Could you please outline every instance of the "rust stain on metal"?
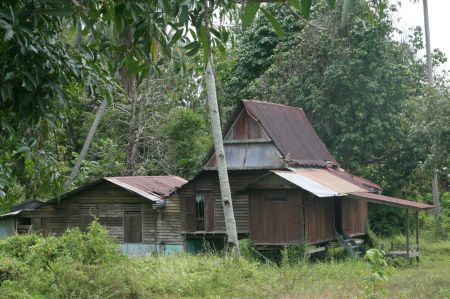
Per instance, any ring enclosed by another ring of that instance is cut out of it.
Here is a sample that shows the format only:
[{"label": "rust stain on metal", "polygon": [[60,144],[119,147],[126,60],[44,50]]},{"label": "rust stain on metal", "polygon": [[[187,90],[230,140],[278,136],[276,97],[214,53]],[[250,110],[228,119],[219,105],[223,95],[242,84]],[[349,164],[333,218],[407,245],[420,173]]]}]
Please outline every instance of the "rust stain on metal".
[{"label": "rust stain on metal", "polygon": [[242,102],[247,112],[256,119],[258,120],[261,125],[287,160],[308,161],[310,163],[313,161],[335,161],[318,135],[304,113],[303,109],[295,107],[291,107],[273,103],[250,100],[243,100]]},{"label": "rust stain on metal", "polygon": [[162,197],[166,197],[170,195],[176,188],[180,187],[188,181],[176,176],[130,176],[128,177],[105,177],[106,180],[113,181],[117,180],[141,191],[147,193],[151,193],[159,195]]}]

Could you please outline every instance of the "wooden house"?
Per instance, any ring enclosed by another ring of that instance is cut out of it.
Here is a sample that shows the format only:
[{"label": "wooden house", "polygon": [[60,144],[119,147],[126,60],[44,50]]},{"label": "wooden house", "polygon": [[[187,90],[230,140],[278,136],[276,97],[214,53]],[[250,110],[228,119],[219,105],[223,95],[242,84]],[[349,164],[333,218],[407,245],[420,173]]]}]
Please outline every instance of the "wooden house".
[{"label": "wooden house", "polygon": [[[239,238],[249,237],[253,244],[260,248],[272,249],[291,244],[323,244],[336,239],[347,240],[352,237],[366,234],[368,218],[368,202],[372,202],[395,205],[409,209],[428,209],[432,206],[379,195],[381,188],[368,180],[352,175],[340,167],[338,163],[331,155],[311,125],[302,109],[266,102],[243,100],[238,105],[223,130],[225,156],[227,163],[231,190],[233,195],[233,206]],[[218,246],[223,245],[225,234],[224,218],[214,151],[211,150],[200,173],[180,189],[183,233],[188,251],[195,251],[204,239]]]},{"label": "wooden house", "polygon": [[3,215],[2,219],[14,225],[13,231],[20,233],[32,231],[41,232],[46,235],[60,235],[68,228],[78,227],[82,232],[86,230],[95,217],[121,245],[124,251],[131,255],[142,255],[155,250],[166,252],[178,251],[183,250],[184,237],[181,233],[180,218],[180,202],[179,193],[175,190],[187,182],[183,179],[175,176],[135,176],[133,177],[106,177],[91,184],[86,185],[66,194],[61,198],[43,202],[32,201],[14,208],[11,213]]}]

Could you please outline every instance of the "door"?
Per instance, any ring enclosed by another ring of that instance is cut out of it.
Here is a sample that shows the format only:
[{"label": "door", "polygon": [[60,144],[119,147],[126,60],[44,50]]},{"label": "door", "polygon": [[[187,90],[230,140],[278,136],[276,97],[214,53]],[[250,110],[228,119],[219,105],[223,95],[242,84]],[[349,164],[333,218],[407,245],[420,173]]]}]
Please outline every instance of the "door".
[{"label": "door", "polygon": [[142,243],[142,209],[140,204],[124,204],[124,243]]},{"label": "door", "polygon": [[264,226],[263,230],[265,235],[265,239],[270,243],[279,244],[285,244],[288,240],[288,221],[289,221],[287,213],[288,211],[288,202],[286,196],[280,195],[282,196],[266,196],[264,199],[264,220],[263,222]]},{"label": "door", "polygon": [[256,191],[251,191],[250,198],[250,238],[255,244],[266,245],[273,245],[298,244],[304,240],[304,213],[303,198],[301,194],[298,190],[272,190]]}]

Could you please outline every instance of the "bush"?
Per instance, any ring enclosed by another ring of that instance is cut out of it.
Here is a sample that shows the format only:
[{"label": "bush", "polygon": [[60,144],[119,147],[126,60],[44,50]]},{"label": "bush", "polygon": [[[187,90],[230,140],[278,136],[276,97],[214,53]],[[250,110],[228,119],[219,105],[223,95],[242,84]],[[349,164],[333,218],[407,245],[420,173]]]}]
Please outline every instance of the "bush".
[{"label": "bush", "polygon": [[9,257],[2,257],[4,258],[0,258],[0,286],[4,281],[8,280],[12,280],[19,279],[26,271],[26,265],[15,258]]}]

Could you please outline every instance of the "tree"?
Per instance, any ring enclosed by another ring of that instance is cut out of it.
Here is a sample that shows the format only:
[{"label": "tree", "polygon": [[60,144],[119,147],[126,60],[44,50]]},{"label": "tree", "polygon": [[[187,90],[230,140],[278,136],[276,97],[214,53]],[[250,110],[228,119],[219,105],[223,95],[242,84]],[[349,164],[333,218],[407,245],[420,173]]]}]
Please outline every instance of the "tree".
[{"label": "tree", "polygon": [[[428,84],[433,85],[434,83],[433,73],[432,66],[432,58],[430,36],[429,20],[428,11],[428,0],[423,0],[424,21],[426,44],[426,52],[427,72]],[[438,179],[438,172],[439,171],[435,170],[432,179],[432,193],[433,197],[434,213],[435,217],[439,216],[441,211],[440,210],[439,188]],[[433,146],[437,148],[437,140],[435,140],[436,145]]]},{"label": "tree", "polygon": [[[408,129],[401,116],[403,105],[410,97],[419,94],[421,86],[422,64],[415,56],[415,49],[409,44],[396,41],[390,37],[394,31],[387,7],[381,4],[372,8],[375,18],[372,26],[367,20],[367,9],[364,0],[353,3],[351,18],[345,30],[339,32],[330,30],[318,32],[310,28],[305,28],[296,37],[295,46],[280,44],[273,57],[274,63],[263,75],[247,87],[247,91],[255,97],[304,108],[319,134],[337,159],[347,169],[370,177],[386,185],[385,170],[402,164],[391,159],[401,153],[409,150],[404,142]],[[341,21],[341,14],[324,8],[316,13],[320,23],[329,28],[337,28]],[[414,165],[409,165],[409,171],[414,170]]]},{"label": "tree", "polygon": [[170,112],[168,118],[168,122],[162,125],[161,135],[169,138],[170,142],[168,146],[168,154],[172,157],[171,161],[174,172],[180,176],[186,178],[191,178],[197,173],[201,166],[203,154],[211,147],[209,130],[207,130],[207,125],[203,116],[189,109],[181,108],[176,107]]},{"label": "tree", "polygon": [[[0,158],[0,197],[3,197],[5,188],[18,177],[24,176],[24,165],[29,164],[51,163],[52,158],[42,149],[51,132],[63,125],[70,96],[69,91],[72,85],[81,85],[92,95],[111,99],[111,95],[117,86],[103,66],[96,58],[93,51],[88,48],[72,49],[61,35],[70,17],[67,13],[71,8],[70,0],[62,4],[51,1],[1,1],[0,6],[0,37],[2,41],[0,48],[3,63],[0,67],[0,119],[1,143]],[[47,173],[42,177],[42,181],[48,182],[47,178],[58,177],[57,173],[51,174]],[[59,186],[50,182],[49,188]]]}]

